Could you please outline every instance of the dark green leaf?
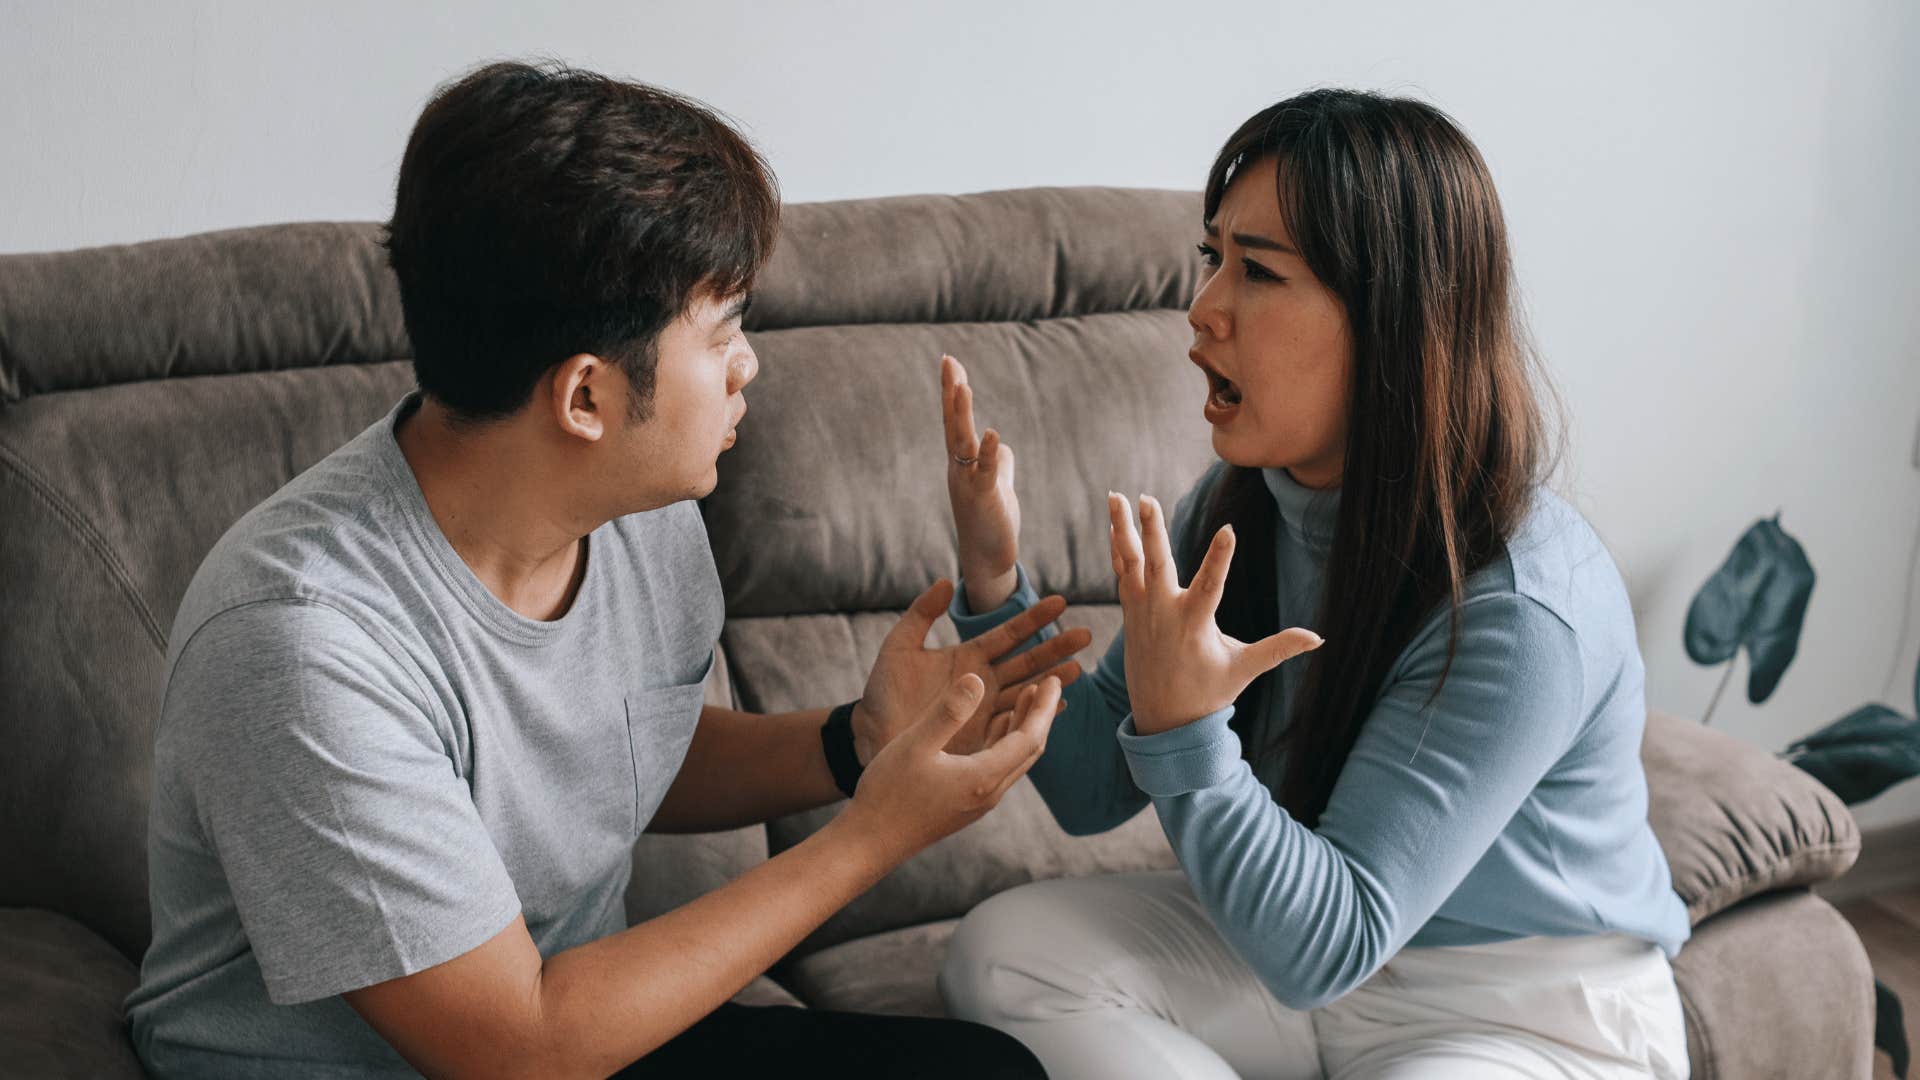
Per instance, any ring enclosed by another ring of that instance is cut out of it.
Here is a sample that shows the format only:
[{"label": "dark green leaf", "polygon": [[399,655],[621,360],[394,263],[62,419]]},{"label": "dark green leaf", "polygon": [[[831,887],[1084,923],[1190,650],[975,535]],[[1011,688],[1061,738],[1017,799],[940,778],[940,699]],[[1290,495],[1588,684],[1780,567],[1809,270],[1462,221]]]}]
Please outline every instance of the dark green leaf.
[{"label": "dark green leaf", "polygon": [[1759,521],[1745,532],[1721,567],[1706,582],[1690,604],[1683,636],[1689,657],[1705,666],[1726,662],[1744,645],[1750,658],[1748,697],[1756,705],[1770,697],[1793,658],[1816,576],[1800,544],[1781,528],[1777,517]]},{"label": "dark green leaf", "polygon": [[1816,577],[1801,545],[1778,525],[1777,517],[1763,527],[1770,546],[1772,573],[1756,600],[1746,642],[1751,663],[1748,691],[1749,700],[1757,705],[1771,696],[1795,654]]},{"label": "dark green leaf", "polygon": [[1753,597],[1762,586],[1767,576],[1755,525],[1742,536],[1728,557],[1702,587],[1691,602],[1684,626],[1684,641],[1689,657],[1700,665],[1715,665],[1733,659],[1742,641]]},{"label": "dark green leaf", "polygon": [[1910,1049],[1906,1038],[1902,1004],[1897,994],[1881,980],[1875,978],[1876,1012],[1875,1047],[1889,1053],[1893,1075],[1901,1080],[1906,1080],[1910,1063]]},{"label": "dark green leaf", "polygon": [[[1920,723],[1900,716],[1881,706],[1869,706],[1850,715],[1834,727],[1856,722],[1846,736],[1793,752],[1790,761],[1819,780],[1850,806],[1871,798],[1896,783],[1920,774]],[[1871,712],[1878,709],[1901,722],[1889,723],[1885,714]]]},{"label": "dark green leaf", "polygon": [[1789,745],[1788,752],[1809,749],[1819,749],[1851,743],[1883,741],[1897,738],[1899,733],[1913,726],[1914,721],[1883,704],[1869,704],[1860,707],[1841,719]]}]

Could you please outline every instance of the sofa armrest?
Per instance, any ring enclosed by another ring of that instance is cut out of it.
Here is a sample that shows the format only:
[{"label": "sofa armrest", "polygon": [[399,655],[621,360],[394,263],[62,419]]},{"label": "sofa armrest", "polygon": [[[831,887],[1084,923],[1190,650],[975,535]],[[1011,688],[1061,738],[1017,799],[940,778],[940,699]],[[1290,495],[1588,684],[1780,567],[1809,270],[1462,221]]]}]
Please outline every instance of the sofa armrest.
[{"label": "sofa armrest", "polygon": [[104,939],[68,917],[38,908],[0,908],[0,1059],[11,1076],[141,1079],[145,1076],[125,1031],[123,1001],[139,980],[136,967]]},{"label": "sofa armrest", "polygon": [[1696,925],[1716,913],[1763,892],[1817,883],[1839,876],[1856,860],[1860,847],[1859,827],[1842,801],[1812,777],[1765,751],[1693,721],[1656,713],[1649,716],[1641,750],[1649,791],[1649,821],[1670,863],[1674,888],[1686,904],[1691,921]]},{"label": "sofa armrest", "polygon": [[1873,976],[1865,949],[1851,927],[1832,906],[1802,888],[1748,900],[1701,923],[1672,965],[1684,1004],[1693,1080],[1745,1080],[1819,1078],[1870,1080],[1873,1074]]}]

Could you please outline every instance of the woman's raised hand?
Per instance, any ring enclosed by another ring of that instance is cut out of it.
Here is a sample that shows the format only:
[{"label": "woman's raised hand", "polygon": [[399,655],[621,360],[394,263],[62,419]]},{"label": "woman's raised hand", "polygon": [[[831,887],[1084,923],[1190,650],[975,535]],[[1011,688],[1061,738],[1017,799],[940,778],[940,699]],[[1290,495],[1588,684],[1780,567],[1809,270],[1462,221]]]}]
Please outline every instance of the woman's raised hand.
[{"label": "woman's raised hand", "polygon": [[1305,628],[1288,628],[1255,643],[1243,643],[1221,632],[1215,621],[1235,543],[1231,525],[1218,530],[1188,589],[1179,587],[1164,514],[1158,501],[1143,494],[1139,504],[1140,531],[1136,533],[1132,508],[1125,497],[1109,492],[1111,552],[1123,614],[1126,681],[1138,735],[1155,734],[1192,722],[1233,702],[1255,678],[1292,657],[1319,647],[1323,639]]},{"label": "woman's raised hand", "polygon": [[958,534],[958,561],[969,608],[980,614],[1002,605],[1015,589],[1018,551],[1019,508],[1014,489],[1014,453],[991,427],[980,437],[975,432],[971,390],[964,367],[952,356],[941,357],[942,410],[947,451],[947,481],[951,507]]}]

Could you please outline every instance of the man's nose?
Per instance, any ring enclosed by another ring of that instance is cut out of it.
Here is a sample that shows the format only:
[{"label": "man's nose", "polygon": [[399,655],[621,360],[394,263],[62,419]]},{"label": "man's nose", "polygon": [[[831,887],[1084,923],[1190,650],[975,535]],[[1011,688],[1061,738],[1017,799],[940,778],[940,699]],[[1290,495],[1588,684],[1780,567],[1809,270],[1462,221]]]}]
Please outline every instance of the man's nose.
[{"label": "man's nose", "polygon": [[757,376],[758,370],[757,356],[750,344],[743,344],[740,354],[730,368],[731,377],[729,388],[729,393],[738,393]]}]

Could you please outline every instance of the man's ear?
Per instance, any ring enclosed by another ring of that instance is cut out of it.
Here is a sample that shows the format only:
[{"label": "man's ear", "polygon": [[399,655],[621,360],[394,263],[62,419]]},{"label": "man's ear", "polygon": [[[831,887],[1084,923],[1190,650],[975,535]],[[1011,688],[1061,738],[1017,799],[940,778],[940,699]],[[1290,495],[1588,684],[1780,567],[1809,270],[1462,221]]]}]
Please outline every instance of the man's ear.
[{"label": "man's ear", "polygon": [[553,369],[548,386],[547,404],[558,429],[568,435],[590,442],[598,441],[605,434],[609,410],[622,393],[618,378],[611,364],[594,354],[582,353],[568,358]]}]

